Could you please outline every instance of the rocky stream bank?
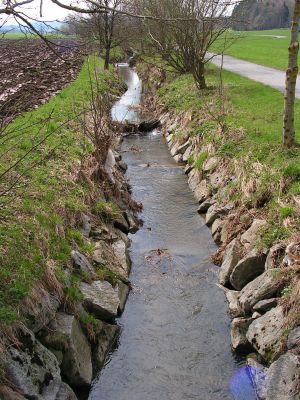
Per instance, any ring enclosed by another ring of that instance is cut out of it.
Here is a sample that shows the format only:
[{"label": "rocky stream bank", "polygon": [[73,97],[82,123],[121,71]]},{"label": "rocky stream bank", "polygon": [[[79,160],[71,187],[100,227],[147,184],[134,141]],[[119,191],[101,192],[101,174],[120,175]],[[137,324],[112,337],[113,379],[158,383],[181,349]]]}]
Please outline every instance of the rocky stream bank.
[{"label": "rocky stream bank", "polygon": [[[218,280],[225,293],[229,306],[229,312],[232,317],[231,330],[231,341],[233,350],[246,355],[250,375],[256,390],[258,399],[273,400],[286,400],[299,399],[300,361],[300,327],[287,328],[283,295],[286,282],[283,277],[285,268],[290,268],[298,263],[298,243],[284,241],[267,248],[263,243],[263,228],[272,222],[256,217],[256,210],[252,209],[241,211],[233,202],[227,203],[224,196],[230,184],[237,177],[227,175],[223,159],[207,146],[202,146],[197,137],[186,137],[182,134],[186,116],[164,111],[160,118],[167,144],[175,161],[182,164],[188,179],[189,186],[199,204],[198,212],[211,229],[213,238],[220,247],[213,259],[220,267]],[[200,169],[189,162],[202,153],[208,154]]]},{"label": "rocky stream bank", "polygon": [[131,286],[129,281],[130,263],[127,250],[129,245],[128,233],[137,231],[139,224],[136,213],[142,207],[131,199],[129,184],[124,176],[127,167],[118,151],[122,137],[116,134],[111,147],[106,150],[105,164],[101,165],[92,157],[84,161],[80,177],[93,187],[94,200],[87,212],[77,213],[73,216],[80,236],[80,241],[89,251],[83,252],[75,246],[70,255],[70,262],[58,272],[50,264],[42,282],[38,282],[31,294],[25,320],[15,332],[9,331],[6,339],[1,340],[6,347],[3,363],[4,376],[0,390],[0,399],[7,400],[39,399],[44,400],[73,400],[87,397],[92,381],[103,366],[107,356],[117,341],[120,330],[115,320],[123,311]]}]

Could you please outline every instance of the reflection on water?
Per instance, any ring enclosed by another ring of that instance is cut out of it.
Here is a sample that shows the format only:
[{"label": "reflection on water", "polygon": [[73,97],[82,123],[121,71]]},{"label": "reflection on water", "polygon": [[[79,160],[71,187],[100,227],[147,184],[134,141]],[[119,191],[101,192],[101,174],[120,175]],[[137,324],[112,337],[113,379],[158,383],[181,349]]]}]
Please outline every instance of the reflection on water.
[{"label": "reflection on water", "polygon": [[128,89],[118,102],[112,107],[112,116],[113,120],[120,122],[127,121],[133,123],[139,123],[139,112],[134,108],[140,104],[142,91],[142,83],[139,78],[135,71],[129,68],[127,64],[123,64],[118,64],[118,69],[120,74],[124,80],[128,87]]},{"label": "reflection on water", "polygon": [[[127,174],[133,187],[134,198],[144,204],[144,210],[142,214],[144,225],[135,235],[131,235],[132,242],[130,252],[132,263],[131,279],[134,289],[131,293],[124,313],[119,322],[122,329],[118,347],[110,357],[106,366],[95,381],[90,394],[89,400],[186,400],[190,399],[205,400],[255,400],[256,396],[249,381],[236,374],[243,365],[243,361],[235,358],[231,351],[230,342],[230,319],[228,315],[223,291],[216,285],[217,268],[211,263],[210,256],[216,247],[211,238],[211,234],[204,222],[197,214],[197,204],[187,185],[187,180],[181,168],[176,165],[170,155],[159,131],[155,131],[146,136],[132,136],[125,139],[122,147],[124,160],[129,166]],[[243,397],[243,391],[235,390],[239,383],[246,387],[247,397]],[[131,148],[140,148],[139,152],[130,151]]]}]

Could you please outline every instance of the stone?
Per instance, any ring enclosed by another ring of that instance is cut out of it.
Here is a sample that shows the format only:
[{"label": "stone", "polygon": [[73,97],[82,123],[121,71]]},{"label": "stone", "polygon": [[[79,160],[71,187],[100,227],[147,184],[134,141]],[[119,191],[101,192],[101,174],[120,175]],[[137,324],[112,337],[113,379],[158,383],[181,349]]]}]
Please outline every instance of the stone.
[{"label": "stone", "polygon": [[91,231],[92,227],[91,218],[87,215],[82,213],[81,216],[81,232],[84,237],[89,238]]},{"label": "stone", "polygon": [[253,307],[253,311],[256,311],[263,314],[264,313],[268,311],[277,306],[278,302],[278,299],[276,298],[271,298],[269,299],[261,300],[256,303]]},{"label": "stone", "polygon": [[221,219],[216,219],[213,223],[211,229],[212,236],[216,243],[219,244],[220,244],[221,233],[221,229],[223,222],[223,220]]},{"label": "stone", "polygon": [[73,250],[71,253],[71,255],[73,262],[74,268],[78,271],[84,272],[85,273],[92,277],[96,276],[95,275],[95,271],[93,267],[86,257],[81,253],[78,251]]},{"label": "stone", "polygon": [[129,233],[136,233],[138,230],[140,225],[140,221],[131,213],[128,211],[126,211],[125,214],[125,216],[129,226]]},{"label": "stone", "polygon": [[107,174],[112,182],[115,183],[114,175],[113,174],[114,168],[116,164],[115,158],[112,149],[109,149],[108,151],[106,160],[105,165],[104,167]]},{"label": "stone", "polygon": [[218,189],[219,189],[222,184],[224,184],[224,172],[220,171],[216,171],[209,176],[209,180],[210,186],[213,190],[214,192]]},{"label": "stone", "polygon": [[266,378],[268,369],[261,364],[257,359],[257,354],[250,354],[247,358],[247,363],[251,377],[251,382],[255,389],[257,396],[258,394],[258,399],[265,399],[266,385]]},{"label": "stone", "polygon": [[284,326],[284,317],[282,308],[278,306],[272,309],[262,316],[254,320],[249,327],[248,331],[246,335],[249,341],[261,356],[265,358],[268,361],[273,361],[280,352],[282,343],[281,343]]},{"label": "stone", "polygon": [[230,276],[233,270],[239,261],[241,257],[242,253],[242,247],[238,239],[237,238],[230,242],[226,248],[223,258],[223,262],[220,268],[219,273],[219,283],[224,286],[227,285],[230,281]]},{"label": "stone", "polygon": [[130,269],[130,263],[127,254],[126,245],[122,239],[116,241],[110,245],[106,242],[102,241],[95,242],[95,249],[92,255],[93,262],[100,267],[104,266],[108,268],[113,272],[119,276],[122,280],[127,281]]},{"label": "stone", "polygon": [[175,142],[174,144],[172,141],[172,146],[170,150],[172,157],[176,156],[178,154],[178,150],[180,146],[179,142]]},{"label": "stone", "polygon": [[193,165],[191,165],[187,164],[184,170],[184,172],[186,175],[190,174],[193,169],[194,169]]},{"label": "stone", "polygon": [[194,191],[194,195],[196,199],[199,203],[201,203],[207,199],[210,195],[210,189],[208,185],[206,180],[204,179],[197,185]]},{"label": "stone", "polygon": [[271,248],[269,252],[266,260],[265,267],[266,270],[275,268],[280,266],[280,265],[283,260],[285,255],[285,250],[286,248],[285,244],[279,243],[281,244],[277,244]]},{"label": "stone", "polygon": [[119,311],[121,314],[124,310],[125,306],[129,293],[129,286],[123,282],[122,281],[118,281],[117,285],[118,287],[118,295],[120,303],[119,304]]},{"label": "stone", "polygon": [[294,348],[294,347],[298,347],[300,343],[300,325],[289,332],[287,344],[287,348],[290,350]]},{"label": "stone", "polygon": [[[275,269],[266,271],[261,275],[251,282],[246,285],[241,291],[239,299],[239,303],[242,310],[245,314],[250,313],[252,309],[254,310],[255,305],[255,311],[262,312],[265,306],[267,309],[267,303],[262,304],[261,301],[265,301],[267,299],[271,299],[280,289],[282,287],[275,278],[276,274],[279,271]],[[257,304],[260,302],[261,304]]]},{"label": "stone", "polygon": [[190,140],[187,140],[184,144],[180,145],[178,149],[178,154],[181,154],[183,157],[183,155],[189,147],[190,145]]},{"label": "stone", "polygon": [[62,382],[58,393],[55,400],[78,400],[77,397],[73,391],[66,383]]},{"label": "stone", "polygon": [[121,240],[118,240],[112,244],[112,250],[115,256],[122,267],[122,269],[128,273],[129,273],[129,267],[130,263],[129,258],[127,251],[127,247],[125,242]]},{"label": "stone", "polygon": [[42,329],[45,326],[54,318],[60,304],[60,301],[58,297],[49,293],[48,291],[41,287],[38,294],[35,298],[34,308],[29,310],[30,309],[25,309],[24,312],[26,320],[26,326],[35,333]]},{"label": "stone", "polygon": [[266,251],[258,251],[257,249],[253,249],[247,254],[246,254],[242,260],[240,260],[233,270],[230,277],[230,283],[236,290],[240,290],[250,282],[258,276],[264,272],[264,268],[267,255]]},{"label": "stone", "polygon": [[237,317],[241,316],[241,312],[239,304],[238,299],[240,292],[226,289],[225,292],[226,298],[228,302],[229,308],[229,312],[232,317]]},{"label": "stone", "polygon": [[182,163],[183,162],[183,158],[182,154],[176,154],[178,155],[174,156],[174,159],[176,163]]},{"label": "stone", "polygon": [[250,228],[241,236],[241,243],[248,249],[255,247],[260,239],[260,235],[261,229],[267,225],[267,222],[264,220],[255,219],[252,224]]},{"label": "stone", "polygon": [[75,387],[86,386],[90,385],[92,377],[91,349],[87,339],[84,334],[79,323],[74,316],[59,312],[49,326],[46,333],[42,339],[44,344],[49,348],[57,352],[62,352],[61,370],[71,384]]},{"label": "stone", "polygon": [[231,324],[231,341],[232,347],[235,351],[244,352],[248,352],[252,348],[246,336],[247,331],[249,327],[253,320],[252,318],[244,318],[238,317],[240,318],[234,318]]},{"label": "stone", "polygon": [[89,312],[93,314],[98,318],[108,322],[112,321],[117,317],[119,309],[120,301],[118,295],[118,289],[113,288],[109,282],[105,281],[94,281],[91,285],[83,282],[80,285],[80,290],[83,296],[83,304],[85,309]]},{"label": "stone", "polygon": [[267,374],[266,383],[266,400],[294,400],[299,399],[299,393],[298,395],[297,385],[299,381],[300,368],[299,367],[299,358],[294,354],[288,351],[287,353],[279,357],[278,360],[273,363],[268,370]]},{"label": "stone", "polygon": [[193,150],[193,146],[191,145],[189,145],[185,151],[183,155],[183,162],[187,162],[192,154]]},{"label": "stone", "polygon": [[113,223],[114,227],[120,230],[126,234],[128,234],[130,229],[130,227],[128,222],[125,216],[125,215],[122,214],[124,213],[120,213],[117,217],[114,218]]},{"label": "stone", "polygon": [[119,168],[120,168],[122,172],[123,170],[123,174],[124,173],[127,171],[128,167],[126,163],[122,160],[120,160],[119,162],[118,160],[118,164],[117,162]]},{"label": "stone", "polygon": [[224,206],[222,206],[216,203],[209,208],[206,215],[206,224],[209,226],[211,226],[216,219],[223,216],[227,215],[233,208],[233,204],[231,204],[231,203]]},{"label": "stone", "polygon": [[206,213],[210,207],[216,203],[216,200],[212,197],[211,197],[202,202],[199,207],[197,211],[201,214]]},{"label": "stone", "polygon": [[254,312],[252,315],[252,318],[253,320],[258,318],[262,315],[258,312]]},{"label": "stone", "polygon": [[114,149],[113,151],[116,163],[117,162],[118,162],[122,160],[122,155],[116,151]]},{"label": "stone", "polygon": [[202,179],[202,172],[197,169],[192,169],[192,170],[189,175],[188,184],[191,190],[194,191],[195,191],[196,188],[200,183]]},{"label": "stone", "polygon": [[217,167],[220,160],[219,157],[214,156],[207,158],[204,162],[202,168],[204,172],[212,172]]},{"label": "stone", "polygon": [[172,141],[174,137],[174,134],[172,133],[166,136],[166,138],[167,143],[173,142]]},{"label": "stone", "polygon": [[37,340],[32,332],[26,330],[20,338],[22,345],[17,347],[11,346],[7,347],[7,357],[6,362],[7,378],[14,387],[14,389],[18,391],[26,398],[40,400],[56,400],[61,383],[60,370],[58,362],[54,354],[44,346]]},{"label": "stone", "polygon": [[111,325],[106,323],[102,321],[99,321],[99,326],[97,330],[97,333],[96,337],[97,341],[93,349],[92,355],[93,367],[93,376],[95,377],[102,368],[103,367],[108,354],[113,347],[116,341],[119,334],[120,328],[116,325]]},{"label": "stone", "polygon": [[287,263],[290,267],[291,266],[295,264],[299,265],[300,261],[300,243],[298,242],[292,242],[287,246],[286,251]]}]

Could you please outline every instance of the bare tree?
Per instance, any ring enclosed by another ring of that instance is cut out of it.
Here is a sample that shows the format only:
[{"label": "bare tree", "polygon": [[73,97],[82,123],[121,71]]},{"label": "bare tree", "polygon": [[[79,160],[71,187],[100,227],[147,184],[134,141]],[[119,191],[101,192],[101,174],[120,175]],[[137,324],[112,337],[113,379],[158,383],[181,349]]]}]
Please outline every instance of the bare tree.
[{"label": "bare tree", "polygon": [[[192,73],[197,84],[200,89],[206,88],[205,72],[205,64],[210,61],[211,57],[207,54],[212,45],[218,40],[231,25],[230,12],[236,1],[225,0],[167,0],[163,2],[159,0],[143,0],[144,13],[157,16],[158,19],[147,23],[149,35],[163,59],[167,61],[172,67],[181,73],[186,72]],[[185,23],[181,22],[185,19]]]},{"label": "bare tree", "polygon": [[295,6],[294,10],[292,26],[291,31],[291,39],[289,49],[288,68],[286,72],[286,84],[284,100],[283,134],[283,144],[287,147],[291,147],[295,142],[294,110],[295,98],[295,92],[298,72],[299,36],[300,3],[300,0],[295,0]]}]

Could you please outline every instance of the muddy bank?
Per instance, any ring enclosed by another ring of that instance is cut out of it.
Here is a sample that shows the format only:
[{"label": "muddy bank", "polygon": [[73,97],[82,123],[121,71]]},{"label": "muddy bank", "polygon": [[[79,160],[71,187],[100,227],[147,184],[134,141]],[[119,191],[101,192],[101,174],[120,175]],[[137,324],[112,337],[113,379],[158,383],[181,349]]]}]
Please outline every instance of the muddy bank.
[{"label": "muddy bank", "polygon": [[[207,226],[211,228],[212,237],[219,247],[212,260],[220,267],[218,273],[219,284],[223,289],[229,304],[229,311],[232,318],[231,327],[231,342],[233,351],[239,354],[248,355],[248,373],[251,378],[258,399],[275,400],[299,399],[300,365],[299,361],[300,347],[299,327],[295,323],[291,329],[287,322],[287,309],[285,297],[287,281],[284,277],[291,273],[291,269],[296,270],[299,262],[298,243],[290,241],[275,242],[267,246],[264,239],[265,228],[273,222],[261,218],[258,208],[240,207],[233,201],[228,201],[228,194],[232,189],[232,184],[238,182],[238,177],[232,173],[228,160],[217,154],[214,144],[203,144],[199,136],[189,136],[188,129],[192,117],[188,112],[179,114],[172,110],[166,110],[156,96],[156,89],[164,84],[164,78],[154,69],[154,76],[147,77],[148,95],[147,103],[161,119],[165,138],[171,154],[175,161],[184,168],[190,187],[198,203],[198,212],[205,220]],[[233,397],[237,399],[244,398],[238,393]]]}]

